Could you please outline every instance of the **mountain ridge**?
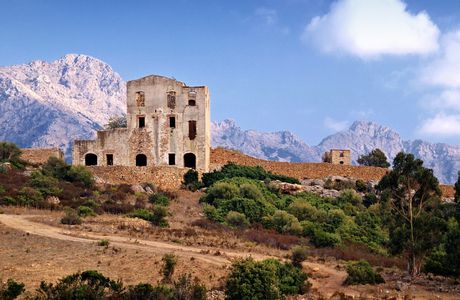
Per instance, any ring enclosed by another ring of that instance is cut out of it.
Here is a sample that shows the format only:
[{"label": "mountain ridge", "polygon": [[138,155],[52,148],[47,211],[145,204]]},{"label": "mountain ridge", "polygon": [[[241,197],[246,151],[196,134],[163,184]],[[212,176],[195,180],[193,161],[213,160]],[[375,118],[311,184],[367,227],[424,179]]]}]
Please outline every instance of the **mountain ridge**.
[{"label": "mountain ridge", "polygon": [[[15,142],[21,147],[58,147],[64,150],[68,159],[70,157],[72,141],[76,139],[90,139],[95,136],[95,132],[103,127],[111,116],[120,115],[126,113],[126,82],[109,65],[98,59],[87,55],[77,54],[69,54],[51,62],[39,60],[20,65],[0,67],[0,139]],[[400,151],[410,152],[424,161],[426,166],[433,169],[436,176],[444,183],[454,183],[457,178],[457,172],[460,168],[460,147],[441,143],[430,143],[420,140],[403,140],[397,132],[388,127],[367,121],[356,121],[348,129],[325,137],[318,145],[310,146],[297,136],[289,131],[265,132],[241,129],[234,120],[226,120],[219,122],[212,122],[211,126],[213,147],[220,146],[239,150],[248,155],[269,160],[300,162],[319,162],[324,152],[332,148],[352,149],[352,161],[356,162],[359,155],[365,154],[376,148],[380,148],[391,159]]]}]

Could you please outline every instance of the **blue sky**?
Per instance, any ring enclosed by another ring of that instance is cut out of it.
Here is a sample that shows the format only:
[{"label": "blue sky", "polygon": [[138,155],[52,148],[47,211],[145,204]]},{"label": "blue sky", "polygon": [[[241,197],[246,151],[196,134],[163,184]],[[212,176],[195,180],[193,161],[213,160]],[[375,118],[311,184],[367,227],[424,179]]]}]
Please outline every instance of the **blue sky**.
[{"label": "blue sky", "polygon": [[68,53],[88,54],[107,62],[126,80],[134,79],[150,74],[172,76],[191,85],[209,85],[212,95],[212,120],[234,118],[243,128],[269,131],[290,130],[310,144],[316,144],[327,135],[347,127],[355,120],[370,120],[392,127],[408,139],[422,138],[434,142],[460,143],[460,1],[400,0],[244,0],[237,1],[213,0],[141,1],[44,1],[2,1],[0,24],[0,65],[20,64],[39,59],[52,61]]}]

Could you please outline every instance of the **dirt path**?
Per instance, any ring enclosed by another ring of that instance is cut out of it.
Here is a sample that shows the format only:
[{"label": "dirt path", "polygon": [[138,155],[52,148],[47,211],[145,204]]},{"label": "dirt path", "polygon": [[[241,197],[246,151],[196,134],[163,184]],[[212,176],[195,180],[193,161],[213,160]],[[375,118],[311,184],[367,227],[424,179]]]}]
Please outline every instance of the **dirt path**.
[{"label": "dirt path", "polygon": [[[114,235],[109,235],[93,233],[86,233],[80,234],[64,228],[52,226],[29,220],[35,215],[16,215],[0,214],[0,222],[6,226],[14,229],[26,232],[30,234],[59,240],[86,243],[95,243],[101,239],[109,240],[111,245],[122,248],[126,248],[150,252],[158,254],[174,253],[179,256],[190,258],[194,258],[217,266],[225,266],[230,264],[233,259],[251,256],[256,259],[270,258],[264,255],[244,252],[228,252],[221,249],[213,248],[201,248],[179,245],[165,242],[148,240],[135,239]],[[327,295],[339,289],[346,274],[342,271],[337,270],[324,264],[313,262],[304,262],[305,267],[317,275],[309,281],[313,284],[313,286]],[[220,255],[215,255],[218,250]]]}]

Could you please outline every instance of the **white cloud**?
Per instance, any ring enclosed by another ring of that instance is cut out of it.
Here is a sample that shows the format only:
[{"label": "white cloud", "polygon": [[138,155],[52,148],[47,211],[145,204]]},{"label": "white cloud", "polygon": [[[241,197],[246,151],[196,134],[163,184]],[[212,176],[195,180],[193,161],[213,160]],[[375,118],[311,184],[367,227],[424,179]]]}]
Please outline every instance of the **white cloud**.
[{"label": "white cloud", "polygon": [[426,120],[420,129],[419,132],[424,135],[447,136],[460,136],[460,115],[448,115],[441,113],[431,118]]},{"label": "white cloud", "polygon": [[307,42],[313,41],[322,51],[329,53],[341,52],[367,59],[387,55],[427,54],[437,51],[438,45],[439,29],[430,19],[429,15],[423,11],[416,14],[412,14],[406,10],[406,4],[400,0],[339,0],[332,4],[330,10],[326,15],[314,17],[305,30],[302,39]]},{"label": "white cloud", "polygon": [[345,130],[348,126],[348,122],[346,121],[341,121],[335,120],[329,117],[326,117],[324,120],[324,126],[329,129],[336,132]]},{"label": "white cloud", "polygon": [[439,57],[425,67],[422,71],[421,78],[422,82],[433,85],[451,88],[460,88],[460,31],[448,33],[443,36],[441,44],[441,53]]},{"label": "white cloud", "polygon": [[438,95],[439,96],[434,97],[429,100],[429,105],[428,105],[430,109],[443,110],[454,110],[460,112],[460,90],[458,89],[447,89],[443,91]]}]

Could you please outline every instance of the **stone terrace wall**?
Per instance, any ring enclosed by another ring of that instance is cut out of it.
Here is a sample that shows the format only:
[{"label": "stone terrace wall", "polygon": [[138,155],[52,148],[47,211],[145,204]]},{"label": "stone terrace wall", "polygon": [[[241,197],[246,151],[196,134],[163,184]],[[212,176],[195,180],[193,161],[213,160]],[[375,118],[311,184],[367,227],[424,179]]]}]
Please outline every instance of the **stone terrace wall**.
[{"label": "stone terrace wall", "polygon": [[211,150],[211,169],[217,169],[229,162],[233,162],[241,165],[252,166],[261,166],[265,169],[274,173],[302,179],[322,179],[329,176],[335,176],[352,177],[356,179],[360,179],[366,181],[378,181],[385,175],[388,170],[384,168],[361,166],[339,165],[328,163],[295,163],[268,161],[255,158],[248,156],[236,151],[219,148]]},{"label": "stone terrace wall", "polygon": [[110,184],[138,184],[147,182],[152,183],[161,189],[168,190],[178,190],[181,186],[184,174],[189,170],[185,168],[169,167],[165,166],[157,167],[143,167],[121,166],[92,166],[88,168],[95,177],[96,182]]},{"label": "stone terrace wall", "polygon": [[21,151],[22,153],[20,158],[32,164],[44,164],[49,158],[50,157],[56,157],[63,160],[64,158],[64,153],[58,148],[22,148]]}]

